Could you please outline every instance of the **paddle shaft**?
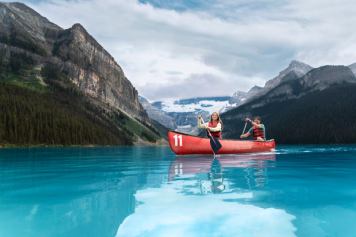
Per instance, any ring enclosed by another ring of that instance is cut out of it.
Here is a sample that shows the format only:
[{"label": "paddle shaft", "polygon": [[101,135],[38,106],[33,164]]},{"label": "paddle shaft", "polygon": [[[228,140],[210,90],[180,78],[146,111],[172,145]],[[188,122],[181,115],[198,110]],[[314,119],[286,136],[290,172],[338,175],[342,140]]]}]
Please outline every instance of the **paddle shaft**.
[{"label": "paddle shaft", "polygon": [[247,122],[246,120],[243,131],[241,135],[243,135],[245,132],[247,126]]},{"label": "paddle shaft", "polygon": [[[212,137],[210,130],[207,128],[206,129],[210,137]],[[204,124],[205,123],[203,118],[201,116],[202,123]],[[215,144],[217,145],[216,141],[213,139],[212,139]]]}]

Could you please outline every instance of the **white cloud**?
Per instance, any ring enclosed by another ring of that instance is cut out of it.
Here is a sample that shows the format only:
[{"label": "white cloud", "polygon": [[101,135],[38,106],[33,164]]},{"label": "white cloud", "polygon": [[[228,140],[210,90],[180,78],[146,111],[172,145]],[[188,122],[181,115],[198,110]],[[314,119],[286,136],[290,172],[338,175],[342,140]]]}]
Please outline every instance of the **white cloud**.
[{"label": "white cloud", "polygon": [[351,0],[334,1],[330,0],[302,1],[292,1],[282,0],[278,1],[260,0],[256,1],[238,0],[221,0],[210,2],[192,10],[177,11],[170,9],[156,8],[149,4],[141,4],[136,1],[116,0],[79,0],[75,1],[42,1],[30,4],[35,10],[66,29],[77,22],[83,24],[92,35],[115,57],[124,70],[127,76],[142,94],[150,99],[175,98],[215,95],[228,95],[237,90],[246,90],[255,84],[262,85],[286,66],[294,58],[316,66],[327,64],[350,64],[356,61],[356,3]]},{"label": "white cloud", "polygon": [[[116,237],[124,236],[128,237],[141,236],[183,236],[187,237],[200,236],[261,236],[288,237],[295,236],[296,229],[292,222],[295,217],[280,209],[270,208],[263,208],[251,205],[241,204],[236,200],[251,198],[252,193],[233,193],[202,195],[192,195],[195,191],[196,181],[177,180],[169,184],[164,185],[160,188],[151,188],[138,191],[135,195],[136,200],[139,204],[136,208],[134,213],[127,217],[119,227]],[[182,190],[186,190],[190,195],[183,194]],[[227,199],[231,201],[224,201]]]}]

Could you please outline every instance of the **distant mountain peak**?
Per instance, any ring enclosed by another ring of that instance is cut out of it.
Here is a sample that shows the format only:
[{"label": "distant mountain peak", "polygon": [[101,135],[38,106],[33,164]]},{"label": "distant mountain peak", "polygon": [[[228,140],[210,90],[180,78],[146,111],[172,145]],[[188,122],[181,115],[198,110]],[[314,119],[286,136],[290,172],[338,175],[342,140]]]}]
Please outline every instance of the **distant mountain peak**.
[{"label": "distant mountain peak", "polygon": [[76,30],[87,33],[86,29],[79,23],[75,23],[71,28],[72,30]]},{"label": "distant mountain peak", "polygon": [[9,17],[14,21],[29,23],[29,27],[30,26],[33,28],[35,25],[35,28],[39,26],[40,25],[44,26],[48,28],[52,28],[56,30],[61,30],[61,27],[51,22],[45,17],[41,15],[37,12],[23,3],[17,2],[0,2],[0,9],[2,9],[2,11],[0,11],[0,21],[2,24],[5,19],[3,17],[7,15]]},{"label": "distant mountain peak", "polygon": [[306,66],[311,67],[309,65],[303,62],[296,60],[292,60],[289,65],[289,67],[298,66]]},{"label": "distant mountain peak", "polygon": [[264,88],[256,85],[252,87],[247,93],[249,94],[253,93],[254,94],[258,92],[262,89]]},{"label": "distant mountain peak", "polygon": [[285,75],[292,71],[293,71],[299,76],[303,76],[312,69],[314,68],[303,62],[296,60],[292,60],[289,64],[287,68],[281,71],[281,72],[278,74],[283,76]]},{"label": "distant mountain peak", "polygon": [[233,93],[233,97],[241,97],[241,96],[245,97],[247,93],[248,92],[242,91],[237,91]]},{"label": "distant mountain peak", "polygon": [[283,77],[293,71],[298,77],[302,77],[312,69],[314,68],[309,65],[304,63],[296,60],[292,60],[289,64],[287,68],[281,71],[278,76],[266,82],[264,90],[265,89],[269,89],[273,88],[278,85],[279,85]]}]

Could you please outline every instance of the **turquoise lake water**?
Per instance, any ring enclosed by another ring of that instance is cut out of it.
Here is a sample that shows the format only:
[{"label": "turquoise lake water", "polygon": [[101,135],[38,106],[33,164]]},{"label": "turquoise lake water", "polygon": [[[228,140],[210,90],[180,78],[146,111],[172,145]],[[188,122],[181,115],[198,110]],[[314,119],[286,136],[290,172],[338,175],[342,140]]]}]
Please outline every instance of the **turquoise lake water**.
[{"label": "turquoise lake water", "polygon": [[0,149],[0,237],[79,237],[150,236],[155,237],[166,236],[244,236],[266,236],[270,237],[309,236],[356,236],[356,146],[282,146],[275,153],[221,156],[214,159],[210,156],[198,156],[176,157],[167,147],[71,148]]}]

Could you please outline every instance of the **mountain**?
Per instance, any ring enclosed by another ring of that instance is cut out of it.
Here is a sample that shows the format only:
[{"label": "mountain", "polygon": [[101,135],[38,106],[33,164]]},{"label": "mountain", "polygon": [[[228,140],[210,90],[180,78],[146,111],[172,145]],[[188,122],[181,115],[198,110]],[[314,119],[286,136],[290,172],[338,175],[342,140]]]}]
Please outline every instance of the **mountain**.
[{"label": "mountain", "polygon": [[247,97],[249,98],[259,93],[263,88],[264,87],[257,86],[253,86],[247,93]]},{"label": "mountain", "polygon": [[279,75],[272,79],[266,82],[264,89],[269,89],[273,88],[279,84],[283,79],[285,76],[291,72],[293,72],[295,73],[297,77],[299,77],[303,76],[312,69],[314,69],[312,67],[302,62],[300,62],[296,60],[292,60],[288,67],[279,73]]},{"label": "mountain", "polygon": [[[157,142],[160,138],[159,133],[153,126],[148,116],[139,101],[138,93],[114,59],[80,24],[74,24],[70,29],[64,29],[52,23],[24,4],[20,3],[0,3],[0,80],[1,86],[14,92],[18,97],[13,101],[23,114],[19,115],[17,111],[10,109],[2,112],[14,118],[18,115],[32,121],[25,126],[37,134],[43,124],[35,121],[41,114],[45,114],[48,134],[41,139],[32,137],[22,141],[19,135],[24,131],[18,131],[16,127],[6,133],[14,133],[11,139],[2,136],[0,143],[43,144],[100,144],[105,144],[95,137],[95,133],[101,133],[113,138],[110,144],[132,144],[136,142]],[[64,132],[60,133],[54,126],[59,126],[55,120],[59,113],[78,115],[70,118],[63,115],[60,124]],[[27,129],[6,118],[0,124],[7,123],[22,129]],[[84,129],[89,129],[96,127],[89,139],[85,135]],[[67,142],[63,139],[77,134],[82,135],[80,139],[74,139]],[[33,101],[24,99],[19,91],[28,95]],[[4,95],[2,103],[10,99]],[[76,128],[72,131],[65,128],[72,126]],[[30,112],[20,106],[31,108]],[[2,130],[8,130],[9,126],[4,126]],[[89,126],[82,127],[83,123]],[[97,121],[101,122],[94,126]],[[63,140],[57,139],[62,136]]]},{"label": "mountain", "polygon": [[234,105],[236,106],[240,104],[245,100],[246,100],[247,94],[247,92],[241,91],[236,91],[236,93],[235,91],[230,99],[230,103],[232,104],[236,104]]},{"label": "mountain", "polygon": [[300,78],[293,70],[280,78],[280,83],[263,95],[256,97],[236,108],[227,112],[222,115],[225,127],[224,138],[238,138],[244,126],[243,118],[258,115],[262,117],[263,121],[267,128],[267,137],[276,139],[278,143],[354,143],[356,139],[356,123],[355,119],[356,113],[356,96],[354,92],[356,88],[356,77],[348,67],[342,66],[324,66],[311,70]]},{"label": "mountain", "polygon": [[356,76],[356,63],[352,63],[354,64],[349,65],[349,67]]},{"label": "mountain", "polygon": [[139,100],[142,105],[146,111],[148,115],[152,120],[156,121],[165,127],[171,129],[175,129],[177,126],[174,119],[169,114],[162,110],[152,105],[151,104],[147,99],[141,96],[139,96]]},{"label": "mountain", "polygon": [[263,90],[263,87],[255,86],[248,91],[249,92],[238,91],[233,94],[230,100],[231,107],[227,108],[227,110],[238,106],[239,105],[243,103],[248,99],[251,98]]},{"label": "mountain", "polygon": [[244,102],[245,103],[255,98],[255,97],[259,97],[262,96],[267,93],[272,89],[279,85],[283,80],[288,79],[291,77],[301,77],[303,76],[312,69],[314,69],[312,67],[302,62],[300,62],[296,60],[292,60],[288,66],[288,67],[281,71],[277,76],[272,79],[268,80],[265,84],[265,86],[261,88],[261,87],[254,91],[253,95],[252,95],[247,98]]}]

